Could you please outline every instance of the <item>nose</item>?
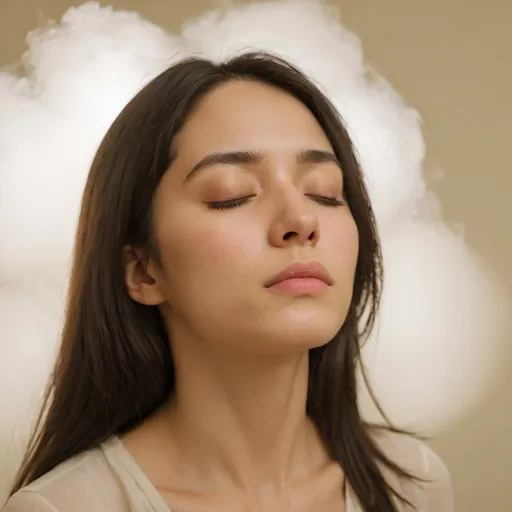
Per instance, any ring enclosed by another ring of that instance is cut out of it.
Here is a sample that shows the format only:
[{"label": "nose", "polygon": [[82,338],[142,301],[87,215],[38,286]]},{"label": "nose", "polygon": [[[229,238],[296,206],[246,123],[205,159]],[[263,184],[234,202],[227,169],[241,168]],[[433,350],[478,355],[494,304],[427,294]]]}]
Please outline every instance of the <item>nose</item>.
[{"label": "nose", "polygon": [[276,213],[269,231],[269,240],[270,244],[276,247],[288,247],[296,245],[308,245],[315,246],[319,239],[319,221],[317,212],[315,206],[311,200],[295,189],[286,193],[280,194],[276,197],[277,208]]}]

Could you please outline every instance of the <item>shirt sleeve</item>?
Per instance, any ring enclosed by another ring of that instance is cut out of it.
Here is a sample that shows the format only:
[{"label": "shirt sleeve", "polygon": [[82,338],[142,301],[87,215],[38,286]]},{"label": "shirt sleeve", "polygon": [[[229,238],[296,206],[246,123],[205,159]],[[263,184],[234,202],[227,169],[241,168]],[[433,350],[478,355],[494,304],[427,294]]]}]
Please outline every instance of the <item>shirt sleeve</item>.
[{"label": "shirt sleeve", "polygon": [[420,444],[421,448],[424,471],[424,477],[427,481],[423,484],[424,496],[423,494],[424,512],[454,512],[455,508],[452,484],[450,475],[448,470],[441,458],[431,449],[426,444]]},{"label": "shirt sleeve", "polygon": [[50,503],[39,493],[31,491],[23,491],[23,490],[14,494],[7,502],[0,512],[60,512]]}]

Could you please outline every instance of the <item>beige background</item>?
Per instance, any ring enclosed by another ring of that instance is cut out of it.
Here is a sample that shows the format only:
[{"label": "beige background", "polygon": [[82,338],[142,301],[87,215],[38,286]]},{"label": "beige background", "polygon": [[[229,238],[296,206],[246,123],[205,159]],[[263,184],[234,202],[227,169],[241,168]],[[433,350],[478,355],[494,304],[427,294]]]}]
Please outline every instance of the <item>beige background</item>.
[{"label": "beige background", "polygon": [[[435,185],[442,200],[447,219],[465,225],[468,241],[486,263],[498,273],[512,295],[512,267],[508,264],[512,255],[512,141],[510,125],[512,118],[512,1],[502,0],[336,0],[343,9],[344,24],[360,36],[364,44],[367,58],[422,115],[429,152],[427,166],[442,168],[446,178]],[[502,384],[476,411],[453,426],[432,444],[446,462],[453,476],[458,512],[504,512],[512,510],[512,365]],[[73,4],[72,0],[0,0],[0,66],[15,63],[23,52],[25,35],[43,18],[57,19]],[[108,2],[118,8],[136,10],[147,18],[171,30],[177,30],[184,19],[198,14],[213,3],[207,0],[117,0]]]}]

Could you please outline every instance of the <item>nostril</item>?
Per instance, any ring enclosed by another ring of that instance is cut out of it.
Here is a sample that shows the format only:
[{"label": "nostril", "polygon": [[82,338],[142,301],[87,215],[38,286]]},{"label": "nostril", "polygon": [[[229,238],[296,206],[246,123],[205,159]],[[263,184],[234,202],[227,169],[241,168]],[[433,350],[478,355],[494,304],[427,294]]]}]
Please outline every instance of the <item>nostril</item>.
[{"label": "nostril", "polygon": [[[291,232],[287,232],[283,237],[283,241],[287,241],[293,237],[297,237],[300,235],[296,232],[290,231]],[[309,240],[307,241],[312,241],[316,239],[316,232],[314,231],[312,232],[311,232],[307,239]]]}]

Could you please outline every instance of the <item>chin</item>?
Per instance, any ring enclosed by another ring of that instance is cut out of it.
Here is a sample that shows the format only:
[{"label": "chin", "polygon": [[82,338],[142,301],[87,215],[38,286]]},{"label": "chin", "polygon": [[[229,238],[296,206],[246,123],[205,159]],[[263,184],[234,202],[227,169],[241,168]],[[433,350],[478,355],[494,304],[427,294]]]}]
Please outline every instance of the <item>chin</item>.
[{"label": "chin", "polygon": [[313,317],[305,316],[301,318],[289,319],[288,320],[281,318],[279,325],[267,324],[268,328],[266,333],[263,339],[271,341],[273,349],[279,352],[298,353],[322,346],[330,342],[337,334],[341,328],[344,318],[340,319],[339,314],[336,315],[318,314]]},{"label": "chin", "polygon": [[337,326],[334,328],[328,328],[325,326],[319,326],[316,328],[313,326],[309,328],[298,329],[288,332],[284,341],[286,345],[295,347],[303,350],[307,350],[325,345],[333,339],[339,331],[341,326]]}]

